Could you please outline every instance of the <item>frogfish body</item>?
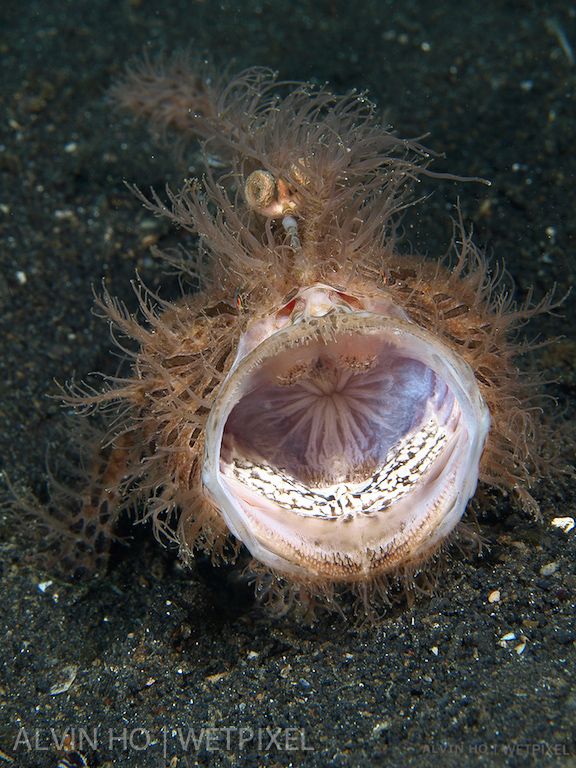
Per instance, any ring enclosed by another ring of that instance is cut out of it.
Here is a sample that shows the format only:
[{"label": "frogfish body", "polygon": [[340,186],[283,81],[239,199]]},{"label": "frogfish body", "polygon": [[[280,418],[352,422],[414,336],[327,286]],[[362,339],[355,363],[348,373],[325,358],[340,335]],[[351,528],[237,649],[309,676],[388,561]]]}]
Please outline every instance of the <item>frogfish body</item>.
[{"label": "frogfish body", "polygon": [[[111,528],[128,503],[153,520],[156,532],[177,541],[182,558],[189,563],[199,548],[218,558],[234,559],[244,544],[261,592],[284,606],[305,596],[331,599],[342,588],[361,594],[366,602],[385,593],[394,582],[426,568],[458,527],[479,481],[518,491],[526,504],[534,465],[535,429],[526,381],[518,375],[511,331],[533,311],[512,305],[490,278],[484,259],[458,225],[451,260],[436,261],[399,253],[396,234],[399,212],[408,204],[412,182],[429,171],[430,155],[419,143],[401,140],[384,128],[371,102],[354,93],[341,97],[306,85],[288,87],[266,70],[250,69],[228,82],[196,74],[182,58],[162,65],[142,64],[114,88],[115,101],[149,121],[164,138],[178,134],[181,156],[194,141],[201,141],[206,165],[203,181],[187,181],[179,193],[140,195],[146,205],[198,239],[194,249],[178,257],[179,267],[201,286],[171,304],[138,289],[143,320],[136,319],[107,294],[99,304],[124,334],[135,340],[129,372],[100,392],[77,395],[76,403],[118,406],[94,452],[100,473],[92,473],[91,490],[70,516],[67,555],[83,565],[103,562]],[[81,537],[82,555],[72,552]]]}]

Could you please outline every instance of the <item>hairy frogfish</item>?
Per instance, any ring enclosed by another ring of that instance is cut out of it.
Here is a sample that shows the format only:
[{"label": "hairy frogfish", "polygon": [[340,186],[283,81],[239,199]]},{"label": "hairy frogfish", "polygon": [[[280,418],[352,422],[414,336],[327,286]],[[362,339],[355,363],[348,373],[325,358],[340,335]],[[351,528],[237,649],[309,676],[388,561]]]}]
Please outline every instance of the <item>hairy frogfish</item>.
[{"label": "hairy frogfish", "polygon": [[104,565],[118,517],[128,507],[138,519],[151,518],[157,536],[177,543],[181,558],[189,564],[199,550],[217,560],[234,560],[243,550],[260,595],[279,611],[303,602],[335,606],[340,593],[356,593],[366,609],[388,599],[398,583],[408,585],[428,568],[462,527],[462,518],[479,482],[514,491],[523,507],[537,508],[527,489],[539,471],[539,441],[530,380],[517,369],[516,356],[526,347],[514,337],[519,324],[548,305],[515,305],[458,221],[449,257],[436,260],[402,252],[398,226],[403,210],[413,203],[412,189],[422,175],[433,176],[431,155],[418,141],[402,140],[386,128],[373,104],[362,94],[336,95],[308,84],[280,83],[269,70],[250,69],[228,79],[199,74],[182,59],[162,64],[144,63],[130,70],[113,91],[115,102],[147,120],[163,141],[174,141],[181,157],[198,141],[204,161],[203,178],[186,181],[180,191],[137,193],[147,207],[191,235],[189,249],[164,254],[196,287],[170,302],[138,286],[139,316],[132,315],[106,292],[98,304],[121,336],[131,338],[124,375],[110,379],[101,390],[71,394],[67,402],[98,409],[104,428],[93,441],[84,489],[64,503],[65,489],[41,514],[58,521],[53,533],[72,568],[98,569]]}]

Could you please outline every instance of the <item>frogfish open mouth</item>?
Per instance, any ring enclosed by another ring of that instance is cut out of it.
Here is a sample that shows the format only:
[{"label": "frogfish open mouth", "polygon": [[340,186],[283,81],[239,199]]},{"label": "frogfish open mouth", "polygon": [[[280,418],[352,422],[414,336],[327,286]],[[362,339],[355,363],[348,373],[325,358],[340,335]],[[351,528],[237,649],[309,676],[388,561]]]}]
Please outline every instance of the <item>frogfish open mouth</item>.
[{"label": "frogfish open mouth", "polygon": [[302,289],[270,320],[260,321],[242,337],[238,353],[218,393],[207,422],[203,485],[234,535],[243,542],[255,558],[281,573],[343,581],[362,580],[419,562],[432,553],[458,523],[477,484],[480,459],[489,427],[489,412],[470,367],[433,335],[409,321],[402,309],[380,298],[347,294],[325,284]]},{"label": "frogfish open mouth", "polygon": [[129,506],[138,518],[152,518],[157,536],[175,540],[186,563],[201,549],[217,560],[234,560],[244,544],[260,594],[282,608],[301,601],[330,603],[345,588],[361,596],[365,606],[387,594],[395,582],[407,583],[430,563],[458,527],[479,481],[513,491],[524,507],[537,507],[527,489],[538,473],[539,424],[535,423],[531,384],[517,369],[514,357],[527,346],[514,341],[514,328],[549,304],[516,306],[457,222],[450,257],[437,260],[400,252],[397,241],[398,214],[410,203],[411,186],[423,175],[433,176],[430,153],[417,142],[402,140],[384,128],[373,105],[360,93],[339,97],[311,86],[278,83],[270,71],[253,68],[228,81],[199,73],[183,58],[137,65],[112,91],[117,103],[145,118],[164,141],[177,137],[180,159],[200,140],[206,170],[202,181],[186,181],[181,192],[138,194],[146,206],[194,237],[191,251],[181,248],[164,254],[196,287],[170,303],[138,286],[141,320],[106,293],[98,305],[124,336],[134,340],[123,375],[110,379],[102,391],[72,392],[67,402],[100,408],[104,428],[92,446],[88,490],[69,499],[66,520],[61,497],[37,513],[46,521],[57,518],[58,544],[75,568],[101,568],[118,515]]}]

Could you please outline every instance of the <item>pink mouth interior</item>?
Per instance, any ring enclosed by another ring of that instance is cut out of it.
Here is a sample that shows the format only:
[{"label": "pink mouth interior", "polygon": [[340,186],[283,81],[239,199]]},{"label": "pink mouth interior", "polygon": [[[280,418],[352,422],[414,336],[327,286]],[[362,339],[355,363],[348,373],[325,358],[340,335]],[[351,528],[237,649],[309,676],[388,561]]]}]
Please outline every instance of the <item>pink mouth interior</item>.
[{"label": "pink mouth interior", "polygon": [[320,487],[336,482],[356,482],[373,474],[375,468],[384,464],[387,454],[406,436],[432,417],[439,426],[448,420],[455,404],[453,395],[444,381],[424,363],[403,354],[402,350],[381,338],[348,335],[328,343],[312,343],[283,352],[265,362],[252,375],[244,394],[229,415],[224,432],[221,460],[226,465],[237,457],[291,476],[310,487]]}]

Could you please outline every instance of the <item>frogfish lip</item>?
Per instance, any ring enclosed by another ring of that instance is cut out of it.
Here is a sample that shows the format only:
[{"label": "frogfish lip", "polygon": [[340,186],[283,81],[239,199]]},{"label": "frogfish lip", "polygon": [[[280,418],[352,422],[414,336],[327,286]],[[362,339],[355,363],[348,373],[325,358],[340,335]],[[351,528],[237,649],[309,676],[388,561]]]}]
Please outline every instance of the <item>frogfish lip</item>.
[{"label": "frogfish lip", "polygon": [[364,311],[348,311],[301,317],[298,322],[281,328],[250,349],[233,367],[220,387],[207,422],[203,471],[204,491],[220,512],[231,532],[246,546],[255,559],[287,577],[311,581],[355,582],[416,566],[435,551],[457,524],[477,486],[480,459],[489,427],[489,414],[470,366],[431,333],[400,316]]}]

